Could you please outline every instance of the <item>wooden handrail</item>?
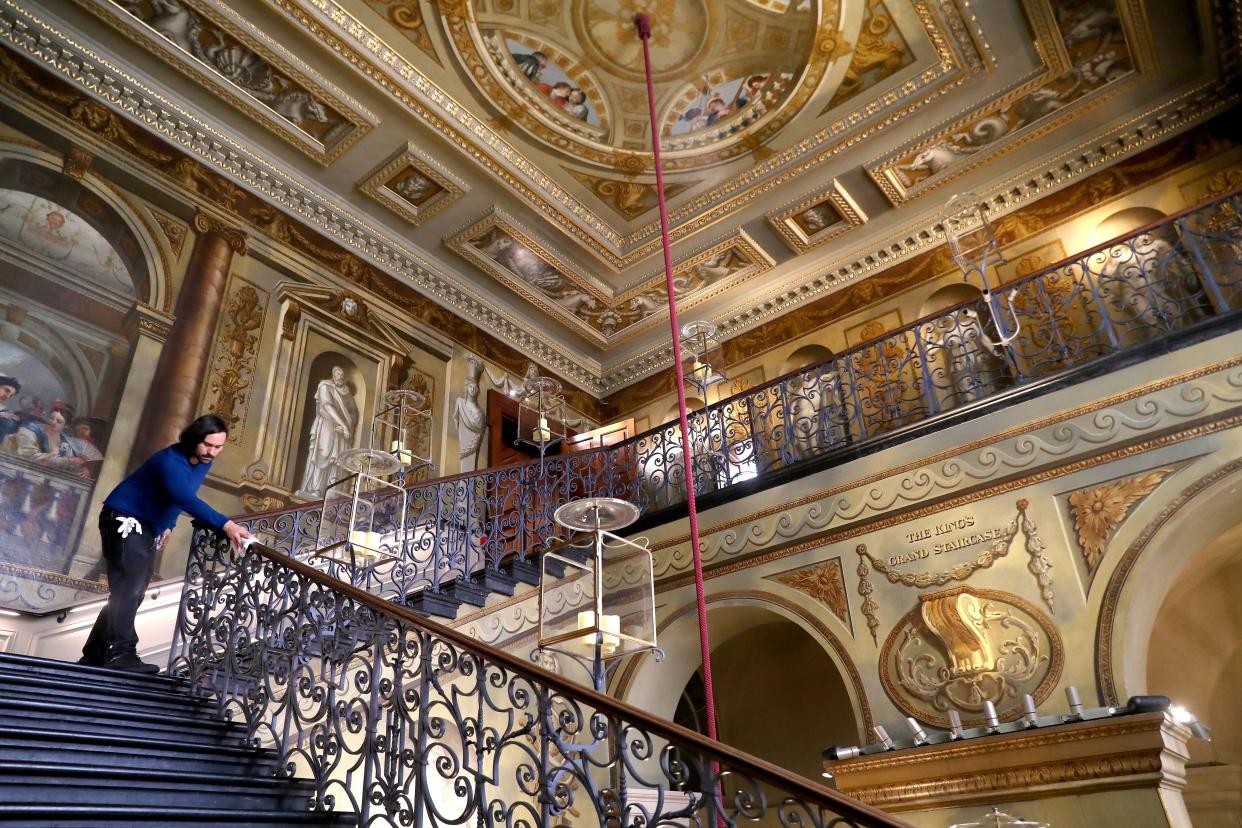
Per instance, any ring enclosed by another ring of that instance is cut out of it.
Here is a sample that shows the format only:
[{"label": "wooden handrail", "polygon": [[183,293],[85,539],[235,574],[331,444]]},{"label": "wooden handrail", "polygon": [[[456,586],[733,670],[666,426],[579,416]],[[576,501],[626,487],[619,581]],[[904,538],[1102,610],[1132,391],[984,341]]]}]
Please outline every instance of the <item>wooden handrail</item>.
[{"label": "wooden handrail", "polygon": [[487,645],[454,629],[436,624],[403,606],[384,600],[259,543],[249,546],[273,563],[289,569],[321,586],[335,591],[378,613],[392,617],[421,631],[438,637],[473,655],[565,696],[588,704],[597,711],[658,735],[679,746],[718,757],[728,769],[742,771],[758,780],[765,781],[798,798],[828,808],[838,815],[851,819],[864,820],[870,825],[910,828],[907,824],[873,807],[794,774],[776,765],[709,739],[701,734],[559,676],[502,650]]}]

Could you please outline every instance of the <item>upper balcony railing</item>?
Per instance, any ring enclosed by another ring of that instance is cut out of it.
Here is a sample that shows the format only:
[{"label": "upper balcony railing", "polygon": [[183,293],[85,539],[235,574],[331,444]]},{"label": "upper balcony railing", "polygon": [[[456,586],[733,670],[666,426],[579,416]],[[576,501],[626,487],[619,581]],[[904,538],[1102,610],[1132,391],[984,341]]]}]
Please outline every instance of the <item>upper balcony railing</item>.
[{"label": "upper balcony railing", "polygon": [[[690,417],[691,469],[687,475],[677,424],[662,425],[615,445],[524,464],[414,483],[405,489],[405,539],[385,563],[349,566],[349,580],[374,592],[396,598],[427,589],[438,592],[450,581],[535,561],[539,551],[563,532],[551,517],[558,505],[585,496],[618,496],[638,504],[648,522],[681,513],[689,480],[706,503],[749,488],[747,480],[779,481],[861,449],[865,450],[1012,399],[1075,380],[1236,321],[1242,308],[1242,195],[1235,192],[1092,249],[995,291],[1003,312],[1000,330],[983,298],[941,311],[816,364],[706,407]],[[245,523],[272,548],[300,556],[315,547],[321,503],[250,516]],[[396,537],[397,495],[375,504]]]}]

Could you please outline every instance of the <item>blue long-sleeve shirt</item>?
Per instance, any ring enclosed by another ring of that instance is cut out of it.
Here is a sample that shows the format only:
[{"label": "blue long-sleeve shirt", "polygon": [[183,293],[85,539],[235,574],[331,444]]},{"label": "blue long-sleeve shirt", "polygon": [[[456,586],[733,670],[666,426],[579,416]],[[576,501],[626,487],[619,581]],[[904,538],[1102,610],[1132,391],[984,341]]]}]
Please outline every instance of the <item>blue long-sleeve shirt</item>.
[{"label": "blue long-sleeve shirt", "polygon": [[149,524],[157,534],[172,528],[183,511],[218,530],[230,519],[197,497],[197,491],[208,472],[211,463],[193,463],[174,444],[155,453],[114,489],[105,500],[104,506]]}]

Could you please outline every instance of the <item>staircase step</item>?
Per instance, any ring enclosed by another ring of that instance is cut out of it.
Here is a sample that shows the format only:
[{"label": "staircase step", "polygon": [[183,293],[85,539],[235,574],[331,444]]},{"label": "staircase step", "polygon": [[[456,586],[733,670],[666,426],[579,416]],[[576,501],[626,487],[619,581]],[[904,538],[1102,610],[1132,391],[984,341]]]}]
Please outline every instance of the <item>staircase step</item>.
[{"label": "staircase step", "polygon": [[539,585],[541,576],[539,563],[515,558],[502,565],[502,572],[512,576],[517,582],[533,586]]},{"label": "staircase step", "polygon": [[39,804],[82,805],[128,805],[139,801],[196,808],[306,810],[315,794],[312,782],[234,774],[208,774],[201,771],[160,771],[66,764],[62,763],[0,762],[0,805]]},{"label": "staircase step", "polygon": [[505,596],[514,596],[517,582],[516,578],[489,566],[480,573],[483,584],[488,591],[499,593]]},{"label": "staircase step", "polygon": [[449,619],[455,618],[462,601],[443,592],[435,592],[430,589],[424,589],[406,596],[405,603],[412,611]]},{"label": "staircase step", "polygon": [[189,685],[183,678],[162,675],[147,675],[68,662],[0,652],[0,674],[14,675],[19,674],[33,674],[44,678],[63,677],[70,680],[87,681],[101,686],[106,685],[172,692],[183,692]]},{"label": "staircase step", "polygon": [[476,607],[484,607],[490,593],[483,584],[468,576],[459,576],[449,584],[448,589],[453,598]]},{"label": "staircase step", "polygon": [[239,810],[177,807],[94,805],[70,806],[54,804],[50,805],[0,805],[0,822],[8,828],[98,828],[102,826],[199,826],[203,828],[218,828],[231,825],[243,825],[249,828],[283,828],[287,826],[353,826],[358,823],[354,815],[260,809]]},{"label": "staircase step", "polygon": [[215,715],[215,705],[213,701],[188,695],[185,691],[177,692],[111,685],[100,685],[88,680],[63,677],[43,677],[33,673],[6,673],[0,670],[0,698],[9,698],[48,702],[103,702],[112,707],[137,711],[160,712],[169,715],[181,715],[197,718]]},{"label": "staircase step", "polygon": [[127,736],[146,736],[197,744],[219,744],[231,739],[238,745],[245,732],[242,726],[218,720],[172,717],[162,714],[111,708],[102,706],[58,702],[52,703],[3,698],[0,701],[0,729],[11,727],[38,727],[54,722],[57,726],[76,729],[91,733]]},{"label": "staircase step", "polygon": [[77,731],[44,727],[0,729],[0,761],[59,762],[87,765],[108,765],[119,768],[178,771],[199,769],[206,773],[235,774],[242,773],[259,776],[272,776],[280,764],[277,756],[273,751],[230,745],[194,745],[190,751],[183,742],[168,740],[90,734]]}]

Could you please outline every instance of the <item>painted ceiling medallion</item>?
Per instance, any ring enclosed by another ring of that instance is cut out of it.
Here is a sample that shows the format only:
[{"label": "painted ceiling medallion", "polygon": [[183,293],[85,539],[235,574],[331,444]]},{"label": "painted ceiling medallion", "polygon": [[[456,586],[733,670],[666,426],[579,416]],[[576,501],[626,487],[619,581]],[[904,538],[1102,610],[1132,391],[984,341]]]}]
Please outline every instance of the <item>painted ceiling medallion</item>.
[{"label": "painted ceiling medallion", "polygon": [[747,0],[654,0],[543,0],[524,4],[507,0],[479,0],[475,2],[441,2],[438,8],[456,54],[482,97],[503,110],[510,121],[556,151],[575,160],[634,174],[652,169],[642,50],[632,21],[639,11],[651,12],[653,19],[652,58],[655,76],[659,127],[665,140],[667,169],[686,169],[724,162],[762,146],[812,99],[833,62],[849,59],[841,43],[839,0],[807,0],[793,5]]}]

